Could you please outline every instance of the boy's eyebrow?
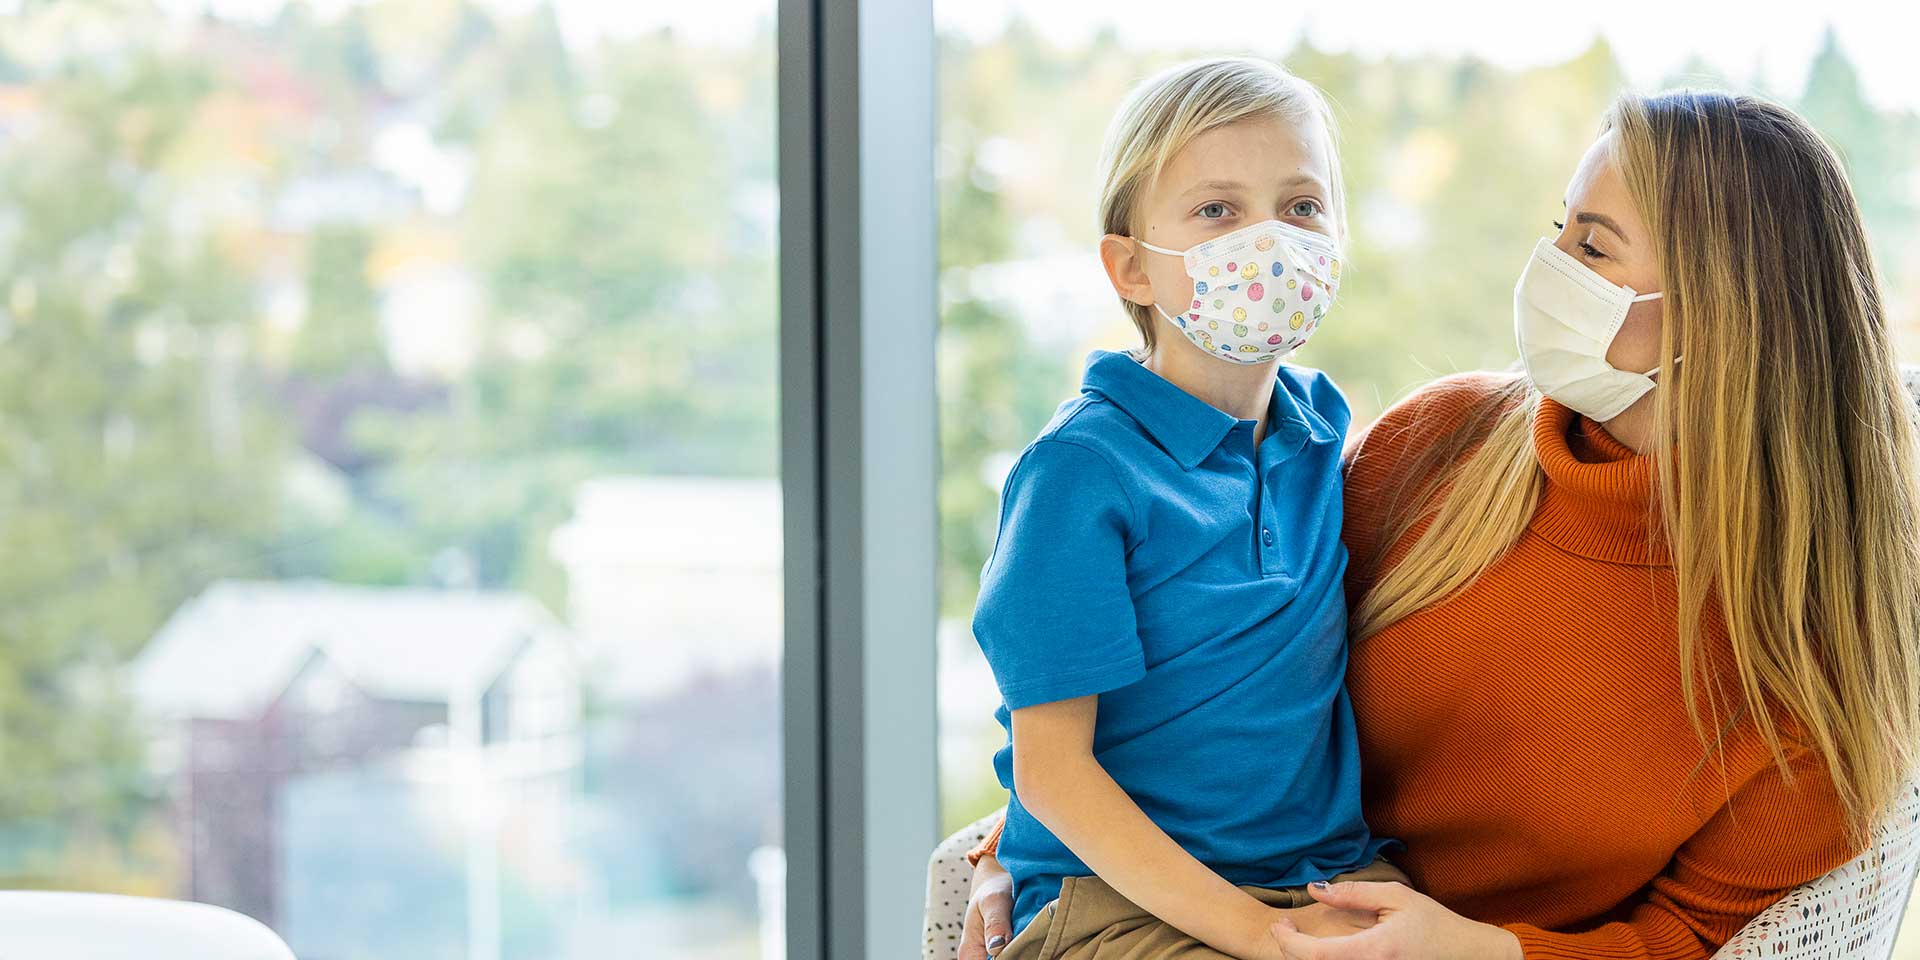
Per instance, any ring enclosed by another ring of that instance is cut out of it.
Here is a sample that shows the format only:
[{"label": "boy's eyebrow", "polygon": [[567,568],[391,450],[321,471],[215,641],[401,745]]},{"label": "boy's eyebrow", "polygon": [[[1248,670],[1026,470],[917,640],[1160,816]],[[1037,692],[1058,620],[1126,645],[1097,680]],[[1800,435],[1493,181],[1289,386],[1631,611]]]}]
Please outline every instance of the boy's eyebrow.
[{"label": "boy's eyebrow", "polygon": [[[1182,193],[1181,196],[1199,192],[1218,190],[1229,191],[1243,191],[1248,189],[1246,184],[1236,180],[1210,179],[1195,184]],[[1323,186],[1319,178],[1307,173],[1298,173],[1279,183],[1282,188],[1306,185]]]},{"label": "boy's eyebrow", "polygon": [[1195,184],[1180,195],[1185,196],[1193,193],[1218,190],[1231,191],[1242,191],[1246,189],[1246,185],[1238,181],[1217,179],[1209,179]]}]

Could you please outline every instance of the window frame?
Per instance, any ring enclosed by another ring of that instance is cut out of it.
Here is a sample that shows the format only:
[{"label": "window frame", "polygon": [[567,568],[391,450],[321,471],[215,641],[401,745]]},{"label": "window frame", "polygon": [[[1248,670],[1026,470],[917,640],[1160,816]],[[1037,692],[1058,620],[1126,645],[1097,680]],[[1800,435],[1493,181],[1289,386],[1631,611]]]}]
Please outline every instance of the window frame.
[{"label": "window frame", "polygon": [[787,959],[812,960],[897,956],[919,949],[927,857],[938,838],[935,680],[937,604],[936,207],[933,171],[935,49],[931,0],[779,0],[777,23],[781,456],[785,605],[783,677]]}]

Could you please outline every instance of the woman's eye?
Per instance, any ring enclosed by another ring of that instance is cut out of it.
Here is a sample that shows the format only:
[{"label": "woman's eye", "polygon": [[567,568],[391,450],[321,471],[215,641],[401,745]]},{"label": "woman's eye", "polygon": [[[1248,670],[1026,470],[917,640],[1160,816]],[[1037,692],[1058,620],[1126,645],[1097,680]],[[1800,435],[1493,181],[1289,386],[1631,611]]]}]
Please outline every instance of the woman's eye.
[{"label": "woman's eye", "polygon": [[1581,241],[1578,245],[1588,257],[1596,259],[1604,259],[1605,255],[1599,251],[1589,243],[1585,241]]},{"label": "woman's eye", "polygon": [[1291,215],[1298,217],[1309,217],[1317,215],[1320,209],[1316,201],[1304,199],[1295,203],[1291,210]]},{"label": "woman's eye", "polygon": [[1225,217],[1228,212],[1226,206],[1219,202],[1212,202],[1200,208],[1198,212],[1201,217],[1208,219],[1220,219]]}]

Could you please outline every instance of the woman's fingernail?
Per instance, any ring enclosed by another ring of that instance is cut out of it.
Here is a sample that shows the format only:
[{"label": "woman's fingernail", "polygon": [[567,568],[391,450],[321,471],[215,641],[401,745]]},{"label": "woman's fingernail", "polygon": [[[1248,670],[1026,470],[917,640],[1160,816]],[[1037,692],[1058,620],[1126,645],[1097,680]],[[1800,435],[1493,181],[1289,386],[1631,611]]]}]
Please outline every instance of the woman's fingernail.
[{"label": "woman's fingernail", "polygon": [[1312,881],[1311,886],[1321,890],[1327,890],[1330,886],[1329,882],[1325,880]]},{"label": "woman's fingernail", "polygon": [[988,939],[986,946],[989,951],[996,951],[1005,946],[1009,939],[1005,935],[997,934]]}]

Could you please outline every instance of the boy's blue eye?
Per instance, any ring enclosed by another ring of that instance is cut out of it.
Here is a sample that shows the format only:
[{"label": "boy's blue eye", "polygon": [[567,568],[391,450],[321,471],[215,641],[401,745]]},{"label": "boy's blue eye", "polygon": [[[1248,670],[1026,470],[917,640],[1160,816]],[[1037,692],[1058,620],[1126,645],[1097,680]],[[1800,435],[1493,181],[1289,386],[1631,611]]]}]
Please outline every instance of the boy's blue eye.
[{"label": "boy's blue eye", "polygon": [[1299,217],[1310,217],[1316,215],[1319,211],[1319,206],[1316,201],[1304,199],[1297,202],[1292,209],[1292,215]]},{"label": "boy's blue eye", "polygon": [[1203,218],[1212,219],[1220,219],[1227,215],[1227,210],[1224,204],[1219,202],[1212,202],[1200,208],[1199,213]]}]

